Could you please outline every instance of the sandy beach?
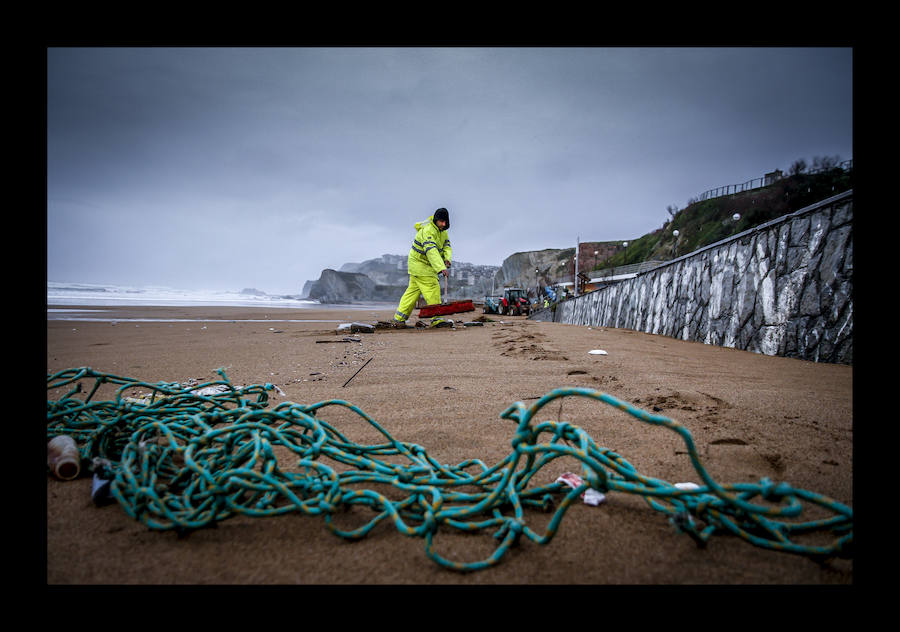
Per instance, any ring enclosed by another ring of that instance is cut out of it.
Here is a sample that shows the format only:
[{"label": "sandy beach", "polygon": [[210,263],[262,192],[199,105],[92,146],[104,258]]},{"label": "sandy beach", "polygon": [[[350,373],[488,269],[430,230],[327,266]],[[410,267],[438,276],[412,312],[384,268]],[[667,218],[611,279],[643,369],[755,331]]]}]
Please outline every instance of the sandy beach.
[{"label": "sandy beach", "polygon": [[[773,357],[624,330],[563,325],[493,315],[480,326],[463,326],[482,316],[480,311],[454,315],[456,328],[389,330],[353,334],[359,341],[344,342],[340,323],[388,321],[393,309],[290,309],[179,307],[85,307],[80,316],[99,320],[47,320],[47,373],[81,367],[151,382],[215,381],[220,367],[235,385],[271,383],[270,407],[286,401],[308,404],[340,398],[360,408],[399,441],[420,445],[439,463],[455,464],[474,457],[491,466],[509,456],[517,424],[499,415],[517,401],[529,406],[554,389],[571,386],[595,389],[643,410],[675,420],[690,432],[705,469],[720,483],[754,483],[764,478],[821,494],[853,507],[853,367]],[[91,475],[62,482],[47,474],[47,584],[181,585],[243,584],[604,585],[824,585],[853,583],[853,559],[814,560],[804,556],[766,549],[731,534],[714,534],[703,548],[639,496],[611,491],[598,507],[576,501],[565,514],[552,540],[543,545],[524,538],[492,567],[466,574],[448,570],[427,557],[424,538],[406,535],[386,520],[357,542],[338,537],[326,527],[323,517],[296,512],[274,517],[236,516],[182,537],[172,531],[155,531],[127,515],[117,503],[98,507],[91,502]],[[670,482],[700,482],[681,439],[668,429],[649,425],[600,401],[566,397],[540,410],[539,420],[564,421],[582,428],[597,444],[618,453],[643,474]],[[475,535],[449,533],[434,540],[445,557],[463,561],[481,560],[498,545],[489,532]],[[352,426],[351,414],[328,410],[329,424]],[[551,465],[550,478],[578,467],[573,460]],[[540,514],[526,519],[540,526]],[[47,391],[50,400],[64,393]]]}]

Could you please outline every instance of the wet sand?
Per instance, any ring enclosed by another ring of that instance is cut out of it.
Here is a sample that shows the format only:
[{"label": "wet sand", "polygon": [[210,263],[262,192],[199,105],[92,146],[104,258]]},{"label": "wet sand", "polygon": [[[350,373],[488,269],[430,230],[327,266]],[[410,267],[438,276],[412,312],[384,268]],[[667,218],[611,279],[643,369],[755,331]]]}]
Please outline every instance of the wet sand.
[{"label": "wet sand", "polygon": [[[82,315],[107,321],[47,321],[47,373],[81,366],[149,382],[214,381],[221,366],[235,385],[274,383],[285,395],[270,395],[272,406],[283,400],[308,404],[339,398],[360,407],[397,440],[420,445],[440,463],[454,464],[475,457],[492,466],[510,454],[516,423],[499,417],[514,401],[530,404],[557,387],[585,387],[601,391],[643,410],[675,420],[690,431],[704,466],[718,483],[756,482],[765,477],[824,495],[853,507],[853,368],[762,355],[624,330],[563,325],[493,315],[481,326],[461,326],[483,315],[480,311],[454,315],[456,329],[389,331],[353,334],[360,342],[336,343],[339,323],[388,321],[393,309],[134,308],[90,307]],[[559,584],[853,584],[853,560],[834,559],[821,563],[803,556],[767,550],[732,535],[714,535],[703,549],[638,496],[611,492],[599,507],[577,502],[567,511],[553,539],[543,546],[524,538],[493,567],[468,574],[449,571],[426,557],[424,538],[407,536],[385,521],[360,541],[351,542],[330,533],[321,517],[297,513],[276,517],[237,516],[183,537],[149,529],[115,505],[93,506],[90,475],[66,483],[47,476],[47,583],[52,584],[458,584],[462,585]],[[539,420],[567,421],[584,429],[598,445],[615,451],[645,475],[673,482],[700,482],[681,439],[665,428],[653,427],[603,403],[582,398],[566,398],[541,410]],[[450,535],[439,542],[442,554],[459,561],[476,561],[497,547],[489,535]]]}]

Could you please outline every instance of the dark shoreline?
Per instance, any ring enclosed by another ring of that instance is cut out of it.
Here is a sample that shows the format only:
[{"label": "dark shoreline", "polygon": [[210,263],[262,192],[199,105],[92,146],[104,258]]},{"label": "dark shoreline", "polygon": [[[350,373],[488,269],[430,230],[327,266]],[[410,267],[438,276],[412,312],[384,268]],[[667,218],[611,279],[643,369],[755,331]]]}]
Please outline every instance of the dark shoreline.
[{"label": "dark shoreline", "polygon": [[59,321],[112,323],[119,322],[273,322],[328,323],[355,321],[373,322],[391,317],[396,307],[392,304],[355,304],[351,306],[325,306],[319,305],[288,307],[252,306],[190,305],[171,306],[149,305],[128,306],[74,305],[47,305],[47,323]]}]

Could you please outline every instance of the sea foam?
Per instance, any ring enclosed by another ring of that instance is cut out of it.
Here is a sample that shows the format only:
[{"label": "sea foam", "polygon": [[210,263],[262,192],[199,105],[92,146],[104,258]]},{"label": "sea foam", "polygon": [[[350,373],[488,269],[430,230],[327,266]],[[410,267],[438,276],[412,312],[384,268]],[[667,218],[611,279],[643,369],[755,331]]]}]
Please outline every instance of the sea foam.
[{"label": "sea foam", "polygon": [[161,286],[127,286],[98,284],[51,282],[47,282],[47,305],[62,306],[195,306],[298,308],[320,306],[319,302],[294,296],[247,293],[235,291],[187,290]]}]

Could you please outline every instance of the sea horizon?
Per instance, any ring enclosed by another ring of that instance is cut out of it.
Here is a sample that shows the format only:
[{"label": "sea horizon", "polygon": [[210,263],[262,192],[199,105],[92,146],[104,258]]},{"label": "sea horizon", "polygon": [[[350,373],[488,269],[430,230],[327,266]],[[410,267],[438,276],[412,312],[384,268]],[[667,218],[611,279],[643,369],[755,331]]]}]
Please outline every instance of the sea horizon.
[{"label": "sea horizon", "polygon": [[250,307],[296,309],[369,309],[383,307],[383,303],[370,302],[341,304],[323,303],[297,295],[269,294],[256,290],[231,291],[215,290],[188,290],[159,285],[129,286],[108,284],[47,281],[47,303],[48,313],[52,311],[61,312],[59,308],[74,307],[134,307],[138,306],[169,307],[175,306],[180,307]]}]

